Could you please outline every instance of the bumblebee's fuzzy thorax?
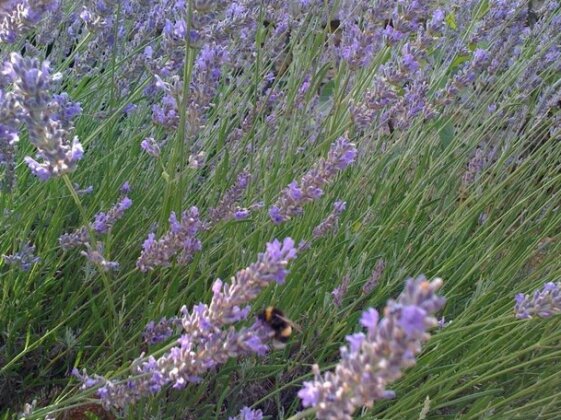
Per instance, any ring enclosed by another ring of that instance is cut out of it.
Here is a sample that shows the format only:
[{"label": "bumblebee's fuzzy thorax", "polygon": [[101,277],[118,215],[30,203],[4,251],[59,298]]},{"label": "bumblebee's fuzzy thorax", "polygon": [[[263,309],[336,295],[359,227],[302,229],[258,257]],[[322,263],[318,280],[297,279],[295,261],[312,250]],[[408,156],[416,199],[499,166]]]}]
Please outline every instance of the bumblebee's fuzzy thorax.
[{"label": "bumblebee's fuzzy thorax", "polygon": [[269,306],[257,317],[269,325],[274,332],[273,348],[284,348],[292,333],[292,327],[289,321],[284,317],[284,313],[279,309],[272,306]]}]

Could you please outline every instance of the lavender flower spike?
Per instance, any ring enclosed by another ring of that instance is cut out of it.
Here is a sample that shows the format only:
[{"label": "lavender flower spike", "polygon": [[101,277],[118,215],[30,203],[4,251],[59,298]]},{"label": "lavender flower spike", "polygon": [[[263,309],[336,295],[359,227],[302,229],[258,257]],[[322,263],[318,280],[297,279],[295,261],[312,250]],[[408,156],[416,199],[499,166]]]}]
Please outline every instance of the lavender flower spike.
[{"label": "lavender flower spike", "polygon": [[9,255],[3,255],[3,258],[6,264],[16,266],[21,270],[25,272],[29,271],[34,264],[38,263],[41,259],[35,255],[35,246],[31,244],[24,244],[19,252]]},{"label": "lavender flower spike", "polygon": [[435,294],[442,284],[442,279],[436,279],[430,282],[422,275],[414,279],[408,279],[404,290],[396,301],[389,300],[384,312],[384,317],[380,321],[378,312],[372,308],[365,311],[360,320],[361,325],[366,328],[366,334],[360,332],[347,336],[348,346],[341,347],[341,360],[337,365],[334,372],[328,372],[323,375],[319,374],[319,367],[314,366],[315,380],[304,383],[304,387],[297,393],[305,407],[315,407],[316,417],[322,419],[352,419],[353,412],[359,407],[371,407],[375,401],[394,397],[394,393],[385,387],[400,378],[403,370],[415,364],[415,355],[421,351],[421,345],[429,339],[430,335],[427,331],[438,324],[434,314],[444,306],[445,299]]},{"label": "lavender flower spike", "polygon": [[172,212],[169,217],[170,229],[161,239],[155,240],[155,233],[150,233],[143,245],[143,250],[137,261],[137,266],[143,273],[153,269],[158,266],[169,266],[173,257],[178,254],[177,260],[178,264],[184,265],[190,262],[194,254],[201,250],[202,245],[200,241],[196,236],[199,231],[203,229],[203,224],[200,219],[197,207],[192,207],[187,211],[183,212],[181,221],[178,221],[176,214]]},{"label": "lavender flower spike", "polygon": [[217,223],[221,220],[225,220],[234,219],[241,220],[249,216],[249,211],[246,209],[240,209],[236,206],[249,184],[250,174],[244,170],[238,176],[235,183],[224,195],[216,207],[209,210],[209,215],[210,223],[213,224]]},{"label": "lavender flower spike", "polygon": [[283,190],[278,200],[269,210],[269,214],[274,224],[279,224],[303,212],[302,206],[317,199],[323,195],[323,188],[333,180],[338,173],[354,162],[357,154],[356,146],[344,137],[340,137],[331,146],[327,159],[322,159],[309,171],[302,178],[299,185],[294,181]]},{"label": "lavender flower spike", "polygon": [[314,228],[313,233],[313,238],[318,239],[325,236],[330,232],[336,233],[339,223],[339,217],[346,208],[346,202],[338,200],[334,203],[332,212],[318,225]]},{"label": "lavender flower spike", "polygon": [[83,158],[83,149],[77,137],[72,134],[74,129],[71,120],[82,111],[78,104],[70,102],[67,95],[55,95],[50,92],[62,77],[60,73],[52,74],[49,63],[45,61],[41,63],[35,59],[23,57],[17,53],[11,53],[9,61],[5,63],[1,72],[13,85],[12,97],[18,119],[25,123],[27,127],[30,141],[37,149],[37,156],[41,161],[28,156],[24,159],[33,174],[43,181],[55,176],[59,176],[75,169],[78,161]]},{"label": "lavender flower spike", "polygon": [[552,282],[547,282],[540,290],[536,290],[532,296],[525,295],[521,293],[517,294],[515,298],[515,309],[516,317],[520,319],[527,319],[535,317],[544,318],[552,317],[552,315],[561,313],[561,282],[554,283]]},{"label": "lavender flower spike", "polygon": [[174,316],[175,317],[168,318],[162,317],[158,323],[151,321],[146,325],[142,334],[143,340],[146,344],[151,345],[157,344],[166,340],[172,336],[174,331],[180,324],[179,318]]},{"label": "lavender flower spike", "polygon": [[[114,225],[117,221],[123,217],[125,211],[132,206],[132,201],[129,197],[125,196],[107,212],[98,212],[94,217],[94,221],[88,225],[94,232],[101,235],[107,233]],[[88,244],[91,239],[89,235],[88,229],[86,226],[82,226],[73,232],[64,234],[60,236],[59,241],[62,249],[66,251],[70,249],[82,246]],[[93,257],[94,254],[88,254]]]},{"label": "lavender flower spike", "polygon": [[115,382],[99,376],[90,377],[85,374],[74,373],[83,383],[84,388],[100,386],[96,393],[105,407],[123,408],[144,397],[158,393],[165,385],[171,385],[178,390],[190,383],[198,383],[205,372],[224,363],[230,358],[253,354],[264,355],[268,349],[266,342],[272,338],[273,332],[267,324],[259,320],[249,327],[236,330],[232,324],[246,318],[249,312],[249,303],[258,296],[262,289],[273,282],[282,283],[288,272],[286,268],[290,260],[296,257],[293,239],[286,238],[282,243],[276,240],[267,244],[266,252],[259,254],[257,262],[238,272],[230,283],[224,283],[218,278],[212,286],[213,296],[210,304],[197,304],[190,313],[183,307],[180,322],[183,328],[183,335],[177,340],[177,344],[159,358],[150,357],[146,359],[141,357],[134,362],[131,370],[133,375],[126,380]]}]

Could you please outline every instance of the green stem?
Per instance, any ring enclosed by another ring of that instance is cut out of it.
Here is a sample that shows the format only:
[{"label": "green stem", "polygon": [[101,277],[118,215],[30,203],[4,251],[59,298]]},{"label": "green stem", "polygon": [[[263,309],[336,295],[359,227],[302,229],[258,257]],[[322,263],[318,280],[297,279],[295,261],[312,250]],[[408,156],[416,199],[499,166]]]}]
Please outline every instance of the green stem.
[{"label": "green stem", "polygon": [[167,171],[169,178],[167,180],[164,201],[162,208],[161,221],[164,226],[169,216],[170,211],[174,210],[179,212],[182,206],[184,186],[184,175],[180,172],[185,165],[187,113],[187,107],[193,66],[194,50],[191,46],[191,42],[192,0],[187,1],[188,8],[187,11],[187,26],[185,44],[185,53],[183,73],[183,81],[182,94],[181,98],[177,98],[180,119],[176,135],[175,147],[170,158]]},{"label": "green stem", "polygon": [[[80,199],[73,186],[70,179],[66,173],[62,177],[67,188],[80,212],[84,225],[88,231],[89,236],[92,248],[96,250],[96,240],[88,219]],[[119,318],[115,303],[111,289],[111,285],[108,277],[102,267],[100,267],[97,263],[96,266],[100,274],[105,289],[113,320],[115,334],[116,334],[119,339],[121,337],[119,333],[120,329],[118,328],[119,322]]]}]

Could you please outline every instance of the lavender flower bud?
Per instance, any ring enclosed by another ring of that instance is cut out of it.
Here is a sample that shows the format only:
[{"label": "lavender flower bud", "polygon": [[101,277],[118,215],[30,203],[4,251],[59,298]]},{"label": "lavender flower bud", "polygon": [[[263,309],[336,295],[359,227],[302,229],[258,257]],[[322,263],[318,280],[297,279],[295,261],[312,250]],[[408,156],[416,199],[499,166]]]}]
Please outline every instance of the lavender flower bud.
[{"label": "lavender flower bud", "polygon": [[335,233],[338,229],[339,219],[340,214],[346,209],[346,202],[345,202],[339,200],[334,203],[333,210],[319,225],[315,227],[312,234],[314,239],[318,239],[324,236],[331,231]]},{"label": "lavender flower bud", "polygon": [[443,285],[439,278],[429,283],[423,275],[415,279],[409,279],[397,301],[389,300],[384,312],[385,317],[379,320],[378,312],[371,308],[363,313],[360,323],[366,329],[366,333],[357,333],[347,336],[348,345],[341,348],[341,360],[333,371],[321,375],[317,366],[315,370],[315,379],[304,383],[304,387],[297,393],[305,407],[315,407],[317,418],[351,419],[354,411],[360,406],[371,407],[375,401],[394,397],[394,393],[385,388],[402,376],[402,370],[415,364],[415,354],[420,352],[422,344],[430,338],[427,330],[436,326],[437,321],[433,314],[443,307],[445,300],[434,293]]},{"label": "lavender flower bud", "polygon": [[342,280],[339,286],[334,289],[331,293],[334,305],[339,308],[342,304],[342,301],[348,290],[350,283],[351,278],[350,275],[345,275]]},{"label": "lavender flower bud", "polygon": [[302,206],[317,199],[323,195],[323,187],[332,182],[336,175],[354,162],[357,154],[357,150],[354,144],[349,142],[347,138],[341,137],[331,145],[327,159],[322,159],[309,171],[302,178],[299,185],[294,181],[286,188],[282,192],[278,200],[269,210],[269,215],[274,224],[279,224],[303,212]]},{"label": "lavender flower bud", "polygon": [[532,296],[525,295],[521,293],[518,293],[515,298],[515,313],[517,318],[522,319],[529,319],[534,317],[545,318],[551,317],[552,315],[561,313],[561,282],[556,283],[548,282],[540,290],[536,290]]},{"label": "lavender flower bud", "polygon": [[238,176],[235,183],[224,195],[217,206],[209,210],[209,220],[211,224],[215,224],[222,220],[228,220],[233,218],[237,220],[243,220],[249,216],[249,209],[240,209],[237,205],[249,184],[250,174],[244,170]]},{"label": "lavender flower bud", "polygon": [[[94,216],[94,221],[89,226],[90,229],[99,234],[105,234],[110,230],[119,219],[123,217],[125,210],[131,207],[132,203],[131,199],[125,196],[106,213],[101,211]],[[91,241],[87,226],[82,226],[73,232],[61,235],[59,238],[59,243],[63,250],[67,250],[78,247],[87,245]]]},{"label": "lavender flower bud", "polygon": [[379,280],[383,274],[385,267],[385,260],[381,258],[377,260],[377,261],[374,269],[370,277],[365,283],[362,288],[362,293],[366,295],[371,293],[378,284]]},{"label": "lavender flower bud", "polygon": [[170,230],[157,241],[154,233],[150,233],[144,242],[142,252],[137,261],[137,267],[143,272],[152,270],[158,266],[166,267],[170,265],[173,257],[177,255],[177,263],[181,265],[187,264],[191,261],[194,254],[201,250],[202,246],[201,242],[196,236],[199,231],[203,229],[203,224],[200,219],[197,207],[192,207],[188,211],[184,211],[182,215],[182,220],[178,221],[175,212],[171,213],[169,218]]},{"label": "lavender flower bud", "polygon": [[145,152],[154,157],[159,157],[161,152],[159,144],[156,142],[154,138],[150,137],[145,139],[141,142],[141,147]]},{"label": "lavender flower bud", "polygon": [[15,43],[23,34],[37,25],[45,13],[50,12],[54,12],[61,4],[60,0],[19,0],[15,1],[6,0],[0,4],[0,42],[5,43]]},{"label": "lavender flower bud", "polygon": [[122,218],[124,214],[124,212],[132,206],[132,200],[125,196],[113,207],[106,213],[104,212],[100,212],[95,215],[94,222],[90,225],[94,231],[99,234],[104,234],[108,232],[116,222],[118,220]]}]

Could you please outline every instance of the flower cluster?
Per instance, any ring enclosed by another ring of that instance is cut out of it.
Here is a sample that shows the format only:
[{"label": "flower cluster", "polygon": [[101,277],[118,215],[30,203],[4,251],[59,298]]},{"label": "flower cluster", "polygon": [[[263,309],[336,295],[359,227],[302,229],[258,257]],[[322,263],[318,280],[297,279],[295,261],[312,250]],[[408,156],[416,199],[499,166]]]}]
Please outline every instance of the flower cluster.
[{"label": "flower cluster", "polygon": [[61,78],[60,74],[51,74],[49,62],[40,63],[37,59],[23,57],[17,53],[11,53],[10,60],[5,63],[1,73],[12,85],[13,89],[9,94],[13,112],[17,119],[24,122],[28,130],[30,142],[37,148],[37,156],[41,162],[27,155],[24,160],[34,175],[44,181],[54,176],[58,176],[71,171],[75,169],[77,162],[83,157],[83,149],[77,137],[72,135],[73,127],[71,120],[82,111],[78,104],[69,101],[68,96],[64,94],[58,95],[52,93],[54,86]]},{"label": "flower cluster", "polygon": [[157,240],[154,233],[150,233],[144,242],[141,254],[137,261],[137,266],[143,273],[152,270],[158,266],[168,266],[172,263],[172,258],[177,255],[177,263],[181,265],[188,264],[192,259],[194,254],[202,249],[201,241],[197,237],[198,232],[203,229],[204,225],[200,219],[197,207],[192,207],[188,210],[183,212],[180,222],[173,211],[169,216],[170,230]]},{"label": "flower cluster", "polygon": [[339,216],[345,211],[347,203],[339,200],[334,203],[332,212],[318,225],[314,228],[313,233],[313,238],[316,239],[323,237],[328,233],[334,231],[338,229],[339,220]]},{"label": "flower cluster", "polygon": [[8,192],[12,191],[15,181],[15,169],[16,165],[15,160],[16,145],[19,140],[17,119],[15,114],[14,103],[12,95],[4,93],[4,85],[7,81],[0,77],[0,169],[2,169],[3,174],[1,187],[3,191]]},{"label": "flower cluster", "polygon": [[249,215],[249,210],[246,208],[242,208],[238,206],[239,201],[247,188],[249,183],[250,175],[248,172],[244,171],[239,174],[234,185],[226,192],[216,207],[209,210],[209,220],[210,224],[215,224],[221,220],[227,220],[231,219],[240,220],[246,219]]},{"label": "flower cluster", "polygon": [[169,318],[161,318],[158,323],[151,321],[146,325],[142,334],[143,340],[147,345],[153,345],[164,341],[171,337],[174,331],[180,324],[180,320],[177,316]]},{"label": "flower cluster", "polygon": [[362,287],[362,293],[366,295],[370,294],[376,287],[385,269],[385,259],[379,258],[376,263],[375,267],[371,275]]},{"label": "flower cluster", "polygon": [[341,347],[341,359],[334,371],[320,375],[318,365],[314,366],[315,380],[304,383],[304,387],[297,393],[305,407],[315,407],[317,418],[351,419],[354,411],[359,407],[371,407],[375,401],[394,397],[394,393],[385,387],[400,378],[403,370],[415,364],[415,355],[421,351],[421,345],[429,339],[430,335],[427,331],[438,324],[434,314],[444,306],[445,299],[435,294],[442,284],[440,278],[429,282],[423,275],[415,279],[408,279],[404,290],[396,301],[389,300],[384,312],[384,317],[380,321],[378,312],[371,308],[364,312],[360,321],[361,325],[366,328],[366,334],[361,332],[347,336],[348,346]]},{"label": "flower cluster", "polygon": [[300,215],[303,211],[303,205],[319,198],[323,195],[323,188],[332,181],[340,171],[342,171],[355,161],[357,154],[356,146],[345,137],[341,137],[333,143],[326,159],[322,159],[310,170],[303,176],[299,184],[294,181],[287,186],[282,192],[278,200],[269,210],[269,215],[274,224],[279,224],[286,221],[295,216]]},{"label": "flower cluster", "polygon": [[248,407],[244,407],[236,417],[230,417],[229,420],[261,420],[263,419],[263,415],[262,411],[258,409],[254,410]]},{"label": "flower cluster", "polygon": [[0,42],[5,43],[15,43],[23,33],[29,30],[40,21],[44,13],[52,12],[60,7],[60,0],[5,0],[0,5]]},{"label": "flower cluster", "polygon": [[98,376],[91,377],[74,370],[74,375],[82,381],[84,388],[100,386],[96,393],[105,407],[123,408],[146,396],[153,395],[169,384],[178,390],[190,383],[198,383],[205,372],[224,363],[230,358],[253,354],[262,355],[268,350],[267,343],[272,337],[273,333],[267,324],[259,320],[250,326],[236,330],[232,324],[247,318],[250,308],[247,304],[257,297],[263,288],[272,283],[283,283],[288,272],[286,268],[290,260],[297,256],[292,239],[286,238],[282,243],[276,240],[267,244],[266,252],[259,254],[257,261],[236,274],[228,284],[217,278],[212,288],[213,296],[210,304],[197,304],[190,313],[184,306],[181,312],[180,322],[183,332],[176,345],[159,358],[138,359],[133,364],[131,377],[124,381],[117,382]]},{"label": "flower cluster", "polygon": [[21,271],[29,271],[34,264],[38,263],[41,259],[35,255],[35,246],[31,244],[24,244],[21,249],[21,250],[13,254],[7,255],[2,256],[6,264],[11,265],[18,267]]},{"label": "flower cluster", "polygon": [[347,273],[343,278],[340,283],[331,293],[334,305],[339,308],[342,304],[343,299],[347,292],[350,284],[351,277]]},{"label": "flower cluster", "polygon": [[535,317],[544,318],[551,317],[552,315],[561,313],[561,283],[548,282],[540,289],[535,291],[532,296],[527,295],[520,293],[515,296],[515,313],[517,318],[522,319],[527,319]]},{"label": "flower cluster", "polygon": [[59,243],[64,250],[67,250],[81,246],[84,246],[90,242],[89,230],[91,229],[93,232],[101,235],[106,233],[113,227],[116,222],[124,216],[124,212],[132,206],[132,201],[129,197],[125,195],[107,212],[99,212],[94,217],[94,221],[90,223],[89,227],[83,226],[71,233],[63,234],[59,239]]},{"label": "flower cluster", "polygon": [[109,232],[118,220],[124,216],[125,211],[132,206],[132,201],[127,195],[130,191],[130,187],[127,181],[120,189],[121,194],[121,198],[108,212],[99,212],[94,216],[94,220],[87,226],[83,226],[70,233],[63,234],[59,238],[59,243],[62,249],[66,251],[75,248],[82,247],[86,249],[80,252],[90,262],[104,271],[114,271],[119,269],[119,263],[115,261],[109,261],[104,256],[104,248],[102,243],[97,241],[95,235],[103,235]]}]

